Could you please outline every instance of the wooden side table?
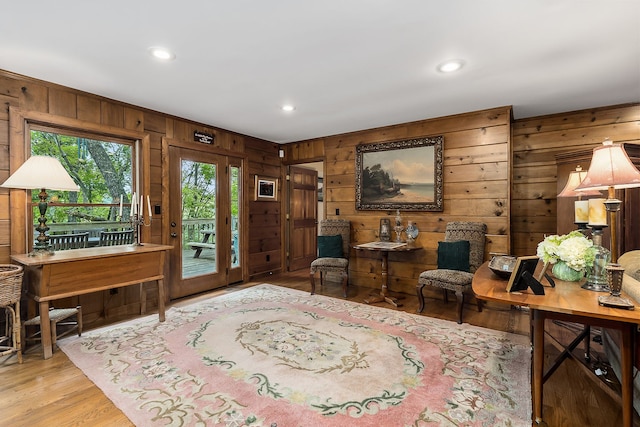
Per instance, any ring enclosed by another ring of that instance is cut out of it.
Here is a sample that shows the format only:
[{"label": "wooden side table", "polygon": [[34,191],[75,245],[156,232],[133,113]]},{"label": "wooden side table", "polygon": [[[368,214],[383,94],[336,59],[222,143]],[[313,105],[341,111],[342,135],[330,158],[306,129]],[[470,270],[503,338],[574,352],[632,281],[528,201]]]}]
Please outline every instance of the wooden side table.
[{"label": "wooden side table", "polygon": [[399,298],[395,298],[388,295],[388,257],[390,252],[407,253],[421,249],[423,248],[405,243],[389,242],[371,242],[368,243],[357,245],[354,248],[358,250],[365,250],[379,252],[381,260],[381,272],[382,280],[380,292],[371,296],[364,300],[365,303],[370,304],[381,302],[386,302],[398,308],[402,304],[398,302]]}]

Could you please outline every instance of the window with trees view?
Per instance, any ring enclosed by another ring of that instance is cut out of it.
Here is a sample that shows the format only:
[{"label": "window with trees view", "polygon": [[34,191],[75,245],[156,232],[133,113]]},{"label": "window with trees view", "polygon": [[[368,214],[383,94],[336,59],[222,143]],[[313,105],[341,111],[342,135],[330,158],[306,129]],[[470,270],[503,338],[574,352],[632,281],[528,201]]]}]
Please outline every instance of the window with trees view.
[{"label": "window with trees view", "polygon": [[[57,158],[81,189],[77,192],[47,190],[49,194],[49,208],[47,212],[49,234],[61,234],[79,231],[90,231],[90,236],[96,236],[100,230],[117,229],[124,227],[118,218],[121,198],[123,202],[123,218],[129,218],[130,197],[135,186],[133,160],[135,155],[134,148],[135,141],[106,140],[100,137],[78,136],[59,133],[46,129],[36,129],[32,128],[30,132],[31,148],[31,155],[44,155]],[[39,215],[35,204],[32,215],[35,224]],[[37,191],[32,191],[32,201],[38,203]]]}]

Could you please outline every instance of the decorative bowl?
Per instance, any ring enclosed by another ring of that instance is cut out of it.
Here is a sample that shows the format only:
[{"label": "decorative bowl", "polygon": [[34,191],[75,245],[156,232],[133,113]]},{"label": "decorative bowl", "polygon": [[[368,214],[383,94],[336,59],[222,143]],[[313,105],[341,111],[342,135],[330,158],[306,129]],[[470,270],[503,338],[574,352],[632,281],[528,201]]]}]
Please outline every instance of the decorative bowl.
[{"label": "decorative bowl", "polygon": [[500,277],[505,278],[509,278],[513,270],[518,257],[501,255],[497,255],[493,256],[488,266],[492,271],[492,272]]}]

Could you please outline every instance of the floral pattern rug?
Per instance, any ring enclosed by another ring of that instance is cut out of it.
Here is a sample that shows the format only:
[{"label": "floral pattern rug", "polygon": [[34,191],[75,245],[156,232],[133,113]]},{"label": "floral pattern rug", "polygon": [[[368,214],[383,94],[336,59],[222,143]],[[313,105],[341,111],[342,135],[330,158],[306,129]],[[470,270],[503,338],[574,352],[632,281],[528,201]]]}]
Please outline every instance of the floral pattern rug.
[{"label": "floral pattern rug", "polygon": [[60,340],[59,345],[72,361],[138,426],[252,426],[256,427],[433,426],[531,426],[530,362],[531,348],[528,337],[391,310],[264,284],[167,311],[166,322],[159,323],[156,314]]}]

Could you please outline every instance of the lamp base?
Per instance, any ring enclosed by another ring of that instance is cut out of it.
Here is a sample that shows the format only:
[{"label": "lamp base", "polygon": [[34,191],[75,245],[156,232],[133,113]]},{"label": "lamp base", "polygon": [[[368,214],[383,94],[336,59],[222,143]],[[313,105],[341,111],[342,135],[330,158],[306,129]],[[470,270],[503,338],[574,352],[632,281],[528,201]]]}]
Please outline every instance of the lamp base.
[{"label": "lamp base", "polygon": [[55,252],[52,246],[47,242],[45,243],[37,242],[34,244],[33,251],[29,253],[29,256],[46,256],[53,255]]},{"label": "lamp base", "polygon": [[619,296],[608,295],[606,296],[599,296],[598,301],[600,305],[609,307],[626,309],[630,310],[634,310],[635,306],[628,300]]},{"label": "lamp base", "polygon": [[587,282],[582,285],[582,288],[588,290],[598,292],[610,292],[610,290],[607,284],[591,283]]}]

